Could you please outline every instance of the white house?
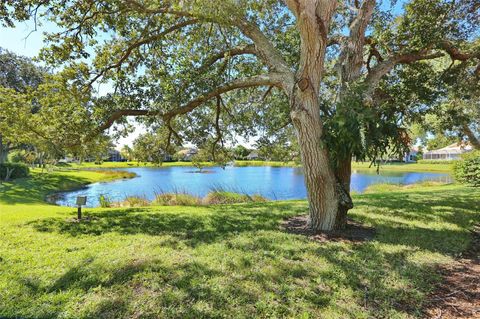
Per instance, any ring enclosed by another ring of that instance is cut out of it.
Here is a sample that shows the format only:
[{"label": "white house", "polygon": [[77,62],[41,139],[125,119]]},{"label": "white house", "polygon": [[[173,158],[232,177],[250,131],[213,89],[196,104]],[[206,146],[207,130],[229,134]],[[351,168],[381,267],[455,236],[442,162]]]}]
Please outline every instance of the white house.
[{"label": "white house", "polygon": [[245,158],[248,160],[258,160],[260,158],[258,153],[257,151],[253,151]]},{"label": "white house", "polygon": [[177,153],[182,161],[191,161],[192,157],[196,154],[198,153],[198,149],[194,148],[187,148],[182,150]]},{"label": "white house", "polygon": [[108,151],[108,157],[107,161],[116,162],[126,161],[125,160],[121,154],[118,150],[113,149]]},{"label": "white house", "polygon": [[416,162],[417,160],[417,155],[419,151],[420,150],[416,147],[411,147],[413,148],[410,148],[409,152],[405,153],[403,158],[403,162],[407,163]]},{"label": "white house", "polygon": [[443,148],[426,152],[423,155],[423,159],[430,160],[452,160],[459,159],[462,154],[473,150],[472,146],[467,143],[461,142],[459,143],[454,143]]}]

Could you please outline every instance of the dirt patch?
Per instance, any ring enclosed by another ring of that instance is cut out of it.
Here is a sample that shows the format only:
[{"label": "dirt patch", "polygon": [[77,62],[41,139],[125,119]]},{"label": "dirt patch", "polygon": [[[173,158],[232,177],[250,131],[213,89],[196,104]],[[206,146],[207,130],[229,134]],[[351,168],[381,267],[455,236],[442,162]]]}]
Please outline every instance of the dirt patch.
[{"label": "dirt patch", "polygon": [[281,226],[284,230],[290,233],[304,235],[313,240],[320,242],[334,241],[355,242],[361,242],[372,239],[375,235],[375,228],[365,226],[359,222],[348,219],[346,229],[324,232],[316,232],[308,227],[308,216],[304,215],[301,216],[294,216],[284,221]]},{"label": "dirt patch", "polygon": [[440,268],[439,272],[444,279],[436,288],[434,292],[429,297],[425,313],[428,318],[440,318],[444,319],[457,318],[480,318],[480,225],[476,225],[472,231],[473,235],[472,242],[468,250],[455,263]]}]

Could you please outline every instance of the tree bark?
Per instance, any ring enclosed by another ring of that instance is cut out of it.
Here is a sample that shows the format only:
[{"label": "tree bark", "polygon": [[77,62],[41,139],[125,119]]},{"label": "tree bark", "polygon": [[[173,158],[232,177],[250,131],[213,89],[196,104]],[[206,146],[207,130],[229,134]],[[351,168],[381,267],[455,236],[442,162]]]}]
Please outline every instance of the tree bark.
[{"label": "tree bark", "polygon": [[0,164],[2,164],[6,162],[8,154],[8,149],[2,144],[0,144]]},{"label": "tree bark", "polygon": [[316,231],[327,231],[335,228],[339,202],[336,186],[336,178],[330,163],[327,149],[322,140],[322,124],[319,110],[318,99],[313,89],[308,92],[301,92],[295,95],[292,102],[291,118],[295,128],[300,148],[309,205],[309,226]]},{"label": "tree bark", "polygon": [[291,109],[290,115],[295,129],[300,149],[309,206],[309,226],[316,231],[328,231],[334,229],[339,205],[336,179],[326,145],[322,139],[323,133],[323,124],[320,116],[319,91],[324,69],[325,50],[328,44],[328,36],[330,24],[338,2],[331,0],[288,0],[286,3],[297,19],[297,26],[300,33],[300,61],[294,77],[294,83],[287,92],[289,96]]},{"label": "tree bark", "polygon": [[336,172],[335,173],[337,180],[337,191],[339,194],[339,205],[335,224],[334,229],[345,229],[347,222],[347,214],[349,209],[353,208],[353,202],[350,195],[351,169],[351,165],[352,157],[350,153],[343,158],[337,160]]},{"label": "tree bark", "polygon": [[0,164],[5,163],[7,159],[9,147],[8,144],[3,144],[3,138],[1,133],[0,136]]},{"label": "tree bark", "polygon": [[15,169],[13,168],[8,168],[7,166],[6,171],[6,175],[4,179],[5,182],[9,181]]}]

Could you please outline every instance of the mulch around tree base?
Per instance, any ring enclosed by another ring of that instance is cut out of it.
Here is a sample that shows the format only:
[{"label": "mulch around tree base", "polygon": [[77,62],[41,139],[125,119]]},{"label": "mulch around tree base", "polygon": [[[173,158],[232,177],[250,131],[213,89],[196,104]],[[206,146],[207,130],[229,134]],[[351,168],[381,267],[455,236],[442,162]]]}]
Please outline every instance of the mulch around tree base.
[{"label": "mulch around tree base", "polygon": [[316,232],[308,227],[308,216],[304,215],[292,217],[284,221],[281,226],[286,231],[290,233],[304,235],[313,240],[320,242],[335,241],[356,242],[360,242],[373,239],[375,235],[375,228],[365,226],[358,222],[348,219],[346,228],[341,230]]},{"label": "mulch around tree base", "polygon": [[428,318],[446,319],[455,318],[480,318],[480,225],[476,225],[472,231],[473,236],[471,245],[458,261],[453,264],[440,268],[439,273],[443,276],[444,280],[437,286],[435,290],[429,297],[425,313]]}]

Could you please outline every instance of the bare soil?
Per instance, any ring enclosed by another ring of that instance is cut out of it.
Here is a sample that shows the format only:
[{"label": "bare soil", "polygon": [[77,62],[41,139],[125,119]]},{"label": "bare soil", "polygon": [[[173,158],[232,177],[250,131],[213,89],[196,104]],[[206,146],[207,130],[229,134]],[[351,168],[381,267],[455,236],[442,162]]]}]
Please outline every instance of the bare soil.
[{"label": "bare soil", "polygon": [[[476,225],[472,230],[472,241],[470,246],[454,263],[442,266],[438,270],[443,279],[435,288],[435,290],[429,295],[424,312],[424,318],[447,319],[459,318],[480,319],[480,225]],[[361,242],[373,239],[375,235],[375,228],[367,227],[358,222],[349,219],[345,229],[326,232],[314,232],[308,226],[308,216],[303,215],[289,218],[282,223],[282,228],[289,233],[299,234],[307,236],[309,239],[320,242],[335,241],[354,242]]]},{"label": "bare soil", "polygon": [[375,235],[375,228],[365,226],[358,222],[348,219],[346,228],[341,230],[337,230],[325,232],[316,232],[308,227],[308,216],[304,215],[291,217],[282,223],[282,227],[288,232],[291,233],[304,235],[313,240],[320,242],[335,241],[356,242],[360,242],[373,239]]},{"label": "bare soil", "polygon": [[439,269],[439,273],[443,276],[444,280],[437,286],[435,290],[429,297],[425,313],[427,318],[447,319],[454,318],[480,318],[480,225],[476,225],[472,231],[472,242],[468,250],[454,263],[443,267]]}]

